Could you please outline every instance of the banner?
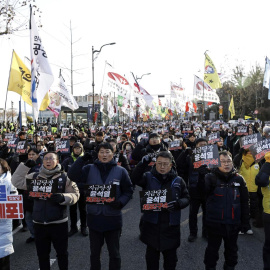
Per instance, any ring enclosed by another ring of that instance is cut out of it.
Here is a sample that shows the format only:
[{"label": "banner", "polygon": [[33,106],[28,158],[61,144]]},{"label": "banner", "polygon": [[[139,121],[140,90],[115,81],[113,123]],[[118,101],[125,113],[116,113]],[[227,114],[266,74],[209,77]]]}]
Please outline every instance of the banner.
[{"label": "banner", "polygon": [[0,185],[0,219],[22,219],[24,218],[23,201],[22,195],[7,195],[7,192],[6,185]]},{"label": "banner", "polygon": [[208,144],[214,144],[215,142],[219,142],[220,140],[220,133],[218,132],[214,133],[213,133],[209,135],[208,136]]},{"label": "banner", "polygon": [[31,8],[30,23],[30,37],[31,59],[31,96],[33,111],[33,119],[36,120],[38,119],[38,115],[41,105],[42,101],[48,92],[54,80],[54,78],[48,61],[47,56],[41,41],[34,18],[32,14],[32,10]]},{"label": "banner", "polygon": [[192,156],[194,169],[196,169],[202,166],[203,165],[207,165],[208,168],[221,167],[220,162],[218,148],[216,144],[212,145],[209,145],[201,147],[198,147],[193,150]]},{"label": "banner", "polygon": [[194,84],[193,93],[196,98],[200,100],[205,101],[211,102],[220,103],[220,101],[219,97],[216,93],[216,91],[211,88],[208,84],[198,77],[199,76],[194,75]]},{"label": "banner", "polygon": [[[8,91],[12,91],[18,93],[26,103],[32,106],[31,93],[31,75],[30,71],[14,51],[13,52],[12,61],[10,71],[8,87]],[[41,105],[40,110],[46,110],[50,102],[48,94],[46,94],[43,100]]]},{"label": "banner", "polygon": [[256,133],[254,134],[245,136],[240,138],[240,139],[239,143],[241,148],[247,149],[251,147],[252,145],[261,141],[262,141],[262,137],[260,133]]},{"label": "banner", "polygon": [[250,146],[249,150],[253,156],[256,162],[258,162],[262,160],[267,152],[270,152],[270,140],[268,139],[264,139],[266,140],[263,140]]},{"label": "banner", "polygon": [[172,190],[169,188],[165,189],[157,190],[143,190],[139,192],[140,194],[140,200],[141,212],[157,211],[161,211],[163,207],[165,210],[168,206],[168,202],[172,202]]},{"label": "banner", "polygon": [[270,61],[267,56],[265,59],[265,68],[264,77],[263,86],[268,89],[269,89],[268,94],[268,101],[270,98],[270,90],[269,86],[270,78]]},{"label": "banner", "polygon": [[212,61],[209,56],[205,53],[205,67],[204,76],[204,80],[211,88],[216,89],[221,88],[222,86],[222,85],[219,78],[218,74],[213,62]]},{"label": "banner", "polygon": [[174,150],[182,149],[181,142],[180,140],[175,140],[177,141],[173,141],[168,143],[169,145],[168,151],[169,150],[171,151]]},{"label": "banner", "polygon": [[111,185],[88,185],[86,184],[84,188],[86,196],[86,203],[99,204],[108,204],[114,201],[115,201],[116,193],[116,186],[120,184],[119,182],[115,182]]},{"label": "banner", "polygon": [[55,143],[55,150],[58,154],[58,152],[63,153],[70,153],[70,147],[69,140],[61,140],[56,142]]},{"label": "banner", "polygon": [[46,200],[48,197],[49,199],[52,193],[56,193],[58,190],[58,183],[60,179],[51,179],[37,178],[35,179],[26,179],[27,189],[29,192],[29,197],[36,198],[41,198]]},{"label": "banner", "polygon": [[24,154],[27,153],[27,148],[26,141],[19,141],[17,145],[16,152],[16,153],[20,154]]},{"label": "banner", "polygon": [[241,135],[247,136],[248,134],[248,127],[246,126],[237,126],[236,129],[236,135],[239,136],[243,136]]}]

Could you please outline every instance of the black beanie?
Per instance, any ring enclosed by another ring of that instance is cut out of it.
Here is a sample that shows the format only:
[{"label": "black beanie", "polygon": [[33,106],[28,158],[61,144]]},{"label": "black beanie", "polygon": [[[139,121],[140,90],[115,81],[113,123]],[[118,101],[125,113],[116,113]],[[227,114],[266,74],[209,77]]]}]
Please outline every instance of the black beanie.
[{"label": "black beanie", "polygon": [[198,138],[198,140],[197,138],[195,142],[196,144],[196,145],[201,142],[205,142],[208,143],[208,140],[205,138]]},{"label": "black beanie", "polygon": [[160,137],[158,133],[151,133],[149,136],[149,140],[152,138],[156,137]]}]

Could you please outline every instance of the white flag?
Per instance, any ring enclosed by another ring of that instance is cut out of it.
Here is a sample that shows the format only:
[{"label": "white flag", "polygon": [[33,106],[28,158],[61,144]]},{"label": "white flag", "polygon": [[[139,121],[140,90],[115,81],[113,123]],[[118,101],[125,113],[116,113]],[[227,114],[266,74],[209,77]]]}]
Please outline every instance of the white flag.
[{"label": "white flag", "polygon": [[34,121],[38,118],[39,111],[42,101],[49,90],[54,80],[54,78],[48,61],[47,56],[41,41],[34,18],[31,11],[30,24],[30,29],[31,63],[31,97],[34,115]]},{"label": "white flag", "polygon": [[57,90],[58,93],[61,97],[61,105],[64,106],[68,107],[72,110],[75,110],[79,108],[79,107],[76,101],[71,93],[71,92],[66,86],[62,77],[63,76],[60,76],[58,86],[59,87]]},{"label": "white flag", "polygon": [[215,90],[212,89],[208,84],[198,77],[199,76],[194,75],[194,88],[193,93],[195,97],[201,100],[206,101],[218,103],[220,103],[220,100]]},{"label": "white flag", "polygon": [[54,113],[55,117],[59,117],[58,116],[61,110],[61,98],[59,94],[58,93],[51,90],[49,90],[50,105],[49,103],[48,109],[52,111]]},{"label": "white flag", "polygon": [[269,88],[270,80],[270,61],[267,56],[265,60],[266,61],[265,66],[265,70],[264,77],[263,86],[268,89],[269,89],[268,94],[268,100],[270,100],[270,86]]}]

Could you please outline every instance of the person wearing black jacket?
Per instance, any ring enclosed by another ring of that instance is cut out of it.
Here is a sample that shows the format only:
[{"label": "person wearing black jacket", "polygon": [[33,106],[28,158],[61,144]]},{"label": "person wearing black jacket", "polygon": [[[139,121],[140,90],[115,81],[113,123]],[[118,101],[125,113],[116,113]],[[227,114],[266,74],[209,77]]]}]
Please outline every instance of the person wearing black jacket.
[{"label": "person wearing black jacket", "polygon": [[[84,187],[85,186],[77,184],[80,192],[80,197],[78,201],[74,204],[69,207],[71,226],[70,224],[69,238],[78,232],[77,221],[77,208],[79,208],[80,218],[81,230],[81,234],[84,236],[88,236],[88,231],[86,221],[86,203],[84,191]],[[66,173],[69,169],[76,160],[80,157],[84,155],[84,151],[82,143],[76,142],[73,146],[71,155],[64,160],[61,165],[62,165]]]},{"label": "person wearing black jacket", "polygon": [[221,165],[221,167],[211,170],[213,171],[205,176],[206,211],[206,216],[205,223],[208,234],[208,244],[205,251],[204,262],[206,270],[215,270],[217,262],[219,258],[219,249],[223,239],[225,250],[224,255],[225,257],[224,270],[234,270],[237,263],[238,257],[237,253],[238,249],[237,244],[238,234],[241,228],[249,227],[249,209],[248,200],[249,202],[248,192],[245,181],[241,175],[237,174],[233,166],[232,158],[230,152],[224,151],[219,153]]},{"label": "person wearing black jacket", "polygon": [[[210,171],[204,165],[197,169],[194,169],[192,158],[192,149],[186,148],[179,156],[177,160],[176,159],[176,164],[178,175],[184,179],[189,188],[190,201],[189,216],[189,224],[190,234],[188,238],[188,242],[193,242],[196,240],[198,231],[197,220],[197,216],[201,206],[203,214],[202,219],[202,237],[207,238],[207,232],[205,228],[205,204],[204,181],[204,176]],[[198,138],[196,141],[196,147],[201,147],[207,145],[207,140],[204,138]]]},{"label": "person wearing black jacket", "polygon": [[162,142],[160,137],[159,134],[155,133],[151,133],[149,136],[149,140],[143,139],[138,143],[132,153],[132,159],[139,162],[140,161],[142,160],[143,156],[144,156],[151,153],[155,155],[159,152],[168,150],[164,143]]},{"label": "person wearing black jacket", "polygon": [[0,140],[0,158],[5,159],[7,159],[9,156],[9,148],[8,148],[6,143],[2,140]]},{"label": "person wearing black jacket", "polygon": [[144,213],[141,219],[140,226],[141,235],[140,236],[141,241],[147,245],[146,252],[146,262],[148,270],[158,270],[159,266],[160,252],[162,252],[164,259],[164,270],[172,270],[176,269],[177,259],[177,249],[180,245],[180,228],[181,210],[189,205],[189,195],[184,180],[178,176],[174,167],[173,166],[173,157],[170,152],[164,151],[158,154],[156,165],[152,168],[151,172],[144,172],[142,163],[137,166],[134,171],[135,183],[143,188],[143,190],[172,190],[172,200],[168,203],[168,207],[156,212],[151,211]]}]

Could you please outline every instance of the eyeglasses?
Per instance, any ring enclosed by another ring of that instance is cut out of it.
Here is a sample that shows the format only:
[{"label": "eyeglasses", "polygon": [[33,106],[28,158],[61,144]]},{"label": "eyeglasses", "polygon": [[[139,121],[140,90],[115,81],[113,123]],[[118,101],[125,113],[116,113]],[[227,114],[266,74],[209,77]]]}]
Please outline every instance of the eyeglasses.
[{"label": "eyeglasses", "polygon": [[42,160],[47,161],[51,161],[56,160],[56,158],[50,157],[44,157],[44,159]]},{"label": "eyeglasses", "polygon": [[231,164],[232,162],[232,160],[228,160],[230,161],[220,161],[222,165],[223,164]]},{"label": "eyeglasses", "polygon": [[163,167],[168,167],[172,164],[170,163],[163,163],[160,162],[156,163],[156,166]]}]

